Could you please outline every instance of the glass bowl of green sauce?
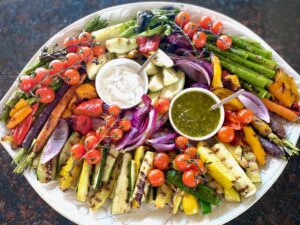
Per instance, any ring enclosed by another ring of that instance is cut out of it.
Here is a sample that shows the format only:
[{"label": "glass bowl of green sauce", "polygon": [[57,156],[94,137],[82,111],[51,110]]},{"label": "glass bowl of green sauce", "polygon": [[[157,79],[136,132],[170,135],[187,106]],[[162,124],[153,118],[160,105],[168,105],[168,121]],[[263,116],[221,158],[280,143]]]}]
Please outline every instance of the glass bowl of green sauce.
[{"label": "glass bowl of green sauce", "polygon": [[224,120],[224,107],[222,106],[214,110],[211,110],[211,106],[221,101],[217,96],[208,90],[201,88],[188,88],[178,93],[172,100],[170,105],[169,116],[170,121],[173,128],[177,133],[186,137],[191,140],[195,141],[199,141],[208,139],[217,133],[223,124]]}]

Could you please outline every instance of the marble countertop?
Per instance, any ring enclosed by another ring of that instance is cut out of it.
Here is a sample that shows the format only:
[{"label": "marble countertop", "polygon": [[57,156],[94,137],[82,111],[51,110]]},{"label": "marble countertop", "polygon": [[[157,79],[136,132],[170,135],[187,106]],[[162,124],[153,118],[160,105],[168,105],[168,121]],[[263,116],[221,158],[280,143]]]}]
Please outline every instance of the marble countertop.
[{"label": "marble countertop", "polygon": [[[0,99],[4,95],[22,68],[40,46],[53,35],[67,25],[86,15],[103,8],[135,1],[109,0],[98,1],[94,0],[87,1],[67,0],[1,0],[0,6]],[[245,1],[239,0],[226,1],[222,0],[194,0],[186,1],[180,1],[203,6],[223,13],[239,21],[253,30],[270,44],[295,70],[300,72],[300,51],[298,39],[300,34],[300,1],[288,0],[284,1],[274,0],[249,0]],[[72,223],[60,215],[50,207],[37,195],[26,181],[23,176],[18,176],[12,173],[14,166],[11,165],[11,159],[1,145],[0,155],[0,225],[71,225]],[[300,225],[300,172],[300,157],[289,162],[284,172],[273,186],[258,202],[242,215],[227,224],[229,225],[261,225],[265,224],[276,225]]]}]

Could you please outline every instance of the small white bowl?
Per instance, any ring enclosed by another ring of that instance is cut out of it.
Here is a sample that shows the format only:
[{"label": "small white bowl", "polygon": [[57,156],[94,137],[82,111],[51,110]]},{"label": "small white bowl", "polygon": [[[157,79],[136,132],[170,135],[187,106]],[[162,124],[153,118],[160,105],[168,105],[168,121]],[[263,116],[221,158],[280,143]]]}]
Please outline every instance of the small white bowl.
[{"label": "small white bowl", "polygon": [[[111,68],[115,66],[126,65],[136,70],[137,72],[141,67],[141,65],[135,61],[125,58],[117,58],[119,59],[114,59],[110,61],[103,65],[99,71],[98,71],[95,82],[96,90],[99,96],[103,101],[109,105],[110,105],[114,104],[108,100],[104,93],[102,88],[100,86],[100,79],[101,81],[103,75]],[[141,76],[143,77],[144,83],[143,90],[145,91],[142,93],[146,94],[148,90],[148,77],[144,70],[143,72],[142,70]],[[141,99],[133,104],[129,104],[125,106],[120,106],[120,108],[125,109],[131,108],[135,106],[140,103],[142,99],[140,98]]]},{"label": "small white bowl", "polygon": [[210,138],[217,133],[219,129],[220,129],[224,122],[224,109],[223,105],[219,107],[220,111],[220,119],[218,124],[214,130],[208,134],[204,136],[200,137],[192,137],[178,130],[173,121],[171,114],[172,108],[176,100],[181,96],[186,93],[191,92],[198,92],[206,94],[212,98],[216,101],[216,103],[220,102],[220,99],[213,93],[205,89],[201,88],[188,88],[178,93],[172,100],[170,106],[169,115],[169,119],[172,126],[175,131],[181,135],[186,137],[190,140],[195,141],[201,141],[206,140]]}]

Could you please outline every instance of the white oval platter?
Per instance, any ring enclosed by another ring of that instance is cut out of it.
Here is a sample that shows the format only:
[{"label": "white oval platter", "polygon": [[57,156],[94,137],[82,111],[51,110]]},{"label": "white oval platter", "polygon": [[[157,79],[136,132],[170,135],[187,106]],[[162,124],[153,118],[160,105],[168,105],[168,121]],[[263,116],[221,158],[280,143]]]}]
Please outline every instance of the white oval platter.
[{"label": "white oval platter", "polygon": [[[108,204],[96,213],[92,212],[87,206],[87,204],[76,201],[76,196],[74,192],[68,192],[64,193],[60,191],[56,182],[44,185],[41,184],[37,181],[35,173],[27,170],[24,175],[35,191],[55,210],[70,220],[77,224],[99,225],[120,224],[169,224],[193,224],[218,225],[226,223],[235,218],[252,206],[256,201],[262,197],[278,178],[286,166],[287,161],[273,158],[269,158],[266,166],[261,170],[262,184],[257,186],[257,192],[255,196],[243,200],[241,204],[227,203],[223,202],[221,206],[213,208],[213,213],[205,216],[201,215],[189,216],[185,216],[182,212],[175,216],[168,213],[168,208],[158,210],[151,206],[146,204],[140,209],[134,210],[128,214],[117,216],[111,216]],[[225,31],[229,33],[247,37],[260,42],[266,49],[273,51],[273,57],[284,70],[296,80],[299,88],[300,80],[299,75],[266,43],[257,35],[249,29],[236,21],[220,13],[201,7],[193,5],[181,3],[161,2],[141,2],[137,3],[127,4],[104,9],[89,15],[75,22],[59,32],[42,46],[52,46],[56,43],[61,44],[65,37],[74,34],[78,34],[85,23],[91,18],[96,15],[101,15],[102,18],[108,19],[110,25],[125,21],[131,18],[140,10],[172,5],[189,12],[195,20],[204,15],[208,15],[212,16],[214,20],[220,20],[224,23]],[[300,125],[288,124],[286,126],[289,139],[294,143],[298,141],[300,130]],[[17,79],[0,102],[0,108],[3,108],[5,103],[17,87]],[[3,146],[12,157],[16,152],[12,150],[9,143],[2,142]],[[30,65],[37,60],[41,49],[39,49],[26,66]],[[0,124],[0,136],[4,136],[8,131],[3,124]]]}]

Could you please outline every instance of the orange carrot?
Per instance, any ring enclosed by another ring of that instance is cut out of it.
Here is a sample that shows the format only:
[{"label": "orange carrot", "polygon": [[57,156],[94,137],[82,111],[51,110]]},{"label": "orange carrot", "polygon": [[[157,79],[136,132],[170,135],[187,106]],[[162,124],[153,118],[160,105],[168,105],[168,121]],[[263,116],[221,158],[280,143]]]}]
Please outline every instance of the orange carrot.
[{"label": "orange carrot", "polygon": [[287,108],[272,101],[268,99],[265,98],[261,100],[263,101],[263,102],[266,106],[268,110],[287,120],[291,122],[297,122],[298,120],[298,115],[293,111]]},{"label": "orange carrot", "polygon": [[[40,132],[32,149],[33,153],[39,153],[42,149],[46,143],[48,139],[57,125],[64,111],[67,109],[68,105],[72,98],[75,93],[76,88],[80,85],[75,85],[71,87],[70,87],[55,107],[51,113],[48,119]],[[85,77],[86,76],[82,76],[81,83],[84,81]]]}]

